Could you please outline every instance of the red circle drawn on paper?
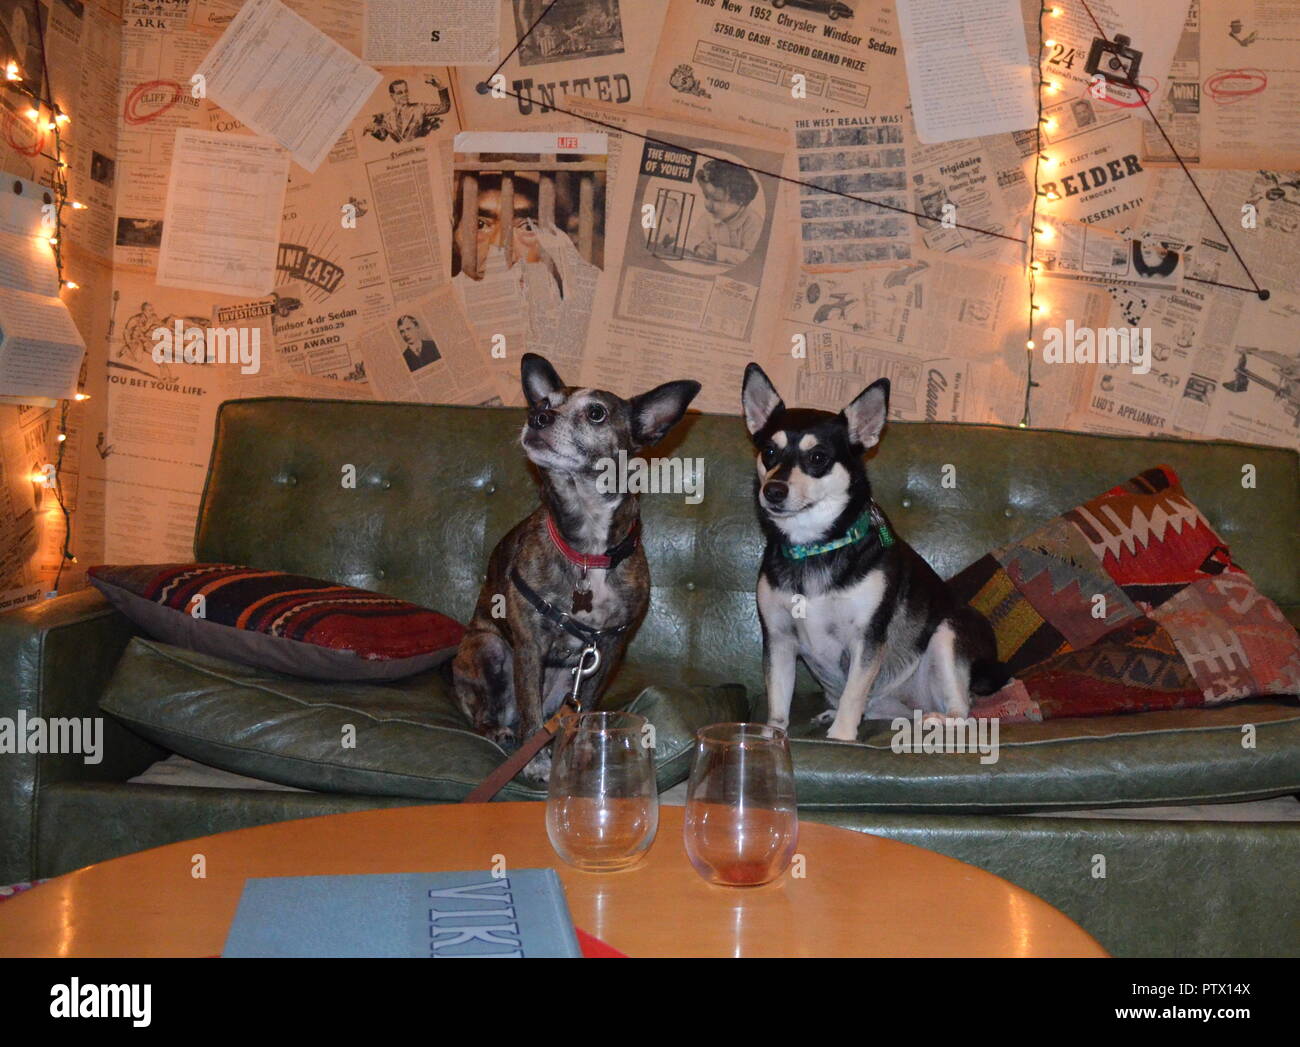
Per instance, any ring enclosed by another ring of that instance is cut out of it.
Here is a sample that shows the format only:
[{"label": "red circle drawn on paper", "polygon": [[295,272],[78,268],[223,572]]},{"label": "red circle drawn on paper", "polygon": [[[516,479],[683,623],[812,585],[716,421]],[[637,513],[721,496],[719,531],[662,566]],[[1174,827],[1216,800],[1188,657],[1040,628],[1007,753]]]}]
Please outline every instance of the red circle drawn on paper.
[{"label": "red circle drawn on paper", "polygon": [[1261,70],[1253,68],[1223,71],[1207,79],[1205,83],[1205,92],[1218,104],[1232,104],[1248,97],[1261,93],[1268,85],[1267,75]]},{"label": "red circle drawn on paper", "polygon": [[4,112],[3,135],[7,144],[22,156],[39,156],[44,146],[44,133],[31,122],[20,119],[7,109]]},{"label": "red circle drawn on paper", "polygon": [[[158,118],[175,105],[183,96],[183,88],[178,82],[167,80],[156,80],[140,84],[131,91],[123,106],[123,122],[132,125],[139,125]],[[158,109],[144,113],[139,112],[140,103],[147,92],[159,88],[166,88],[172,91],[172,97]]]},{"label": "red circle drawn on paper", "polygon": [[[1139,84],[1127,85],[1137,92],[1138,98],[1134,101],[1123,101],[1111,97],[1108,89],[1103,99],[1098,99],[1119,108],[1132,109],[1143,108],[1158,88],[1159,82],[1155,77],[1139,77]],[[1151,86],[1145,86],[1142,81],[1149,81]],[[1089,91],[1085,90],[1085,94],[1087,97]]]}]

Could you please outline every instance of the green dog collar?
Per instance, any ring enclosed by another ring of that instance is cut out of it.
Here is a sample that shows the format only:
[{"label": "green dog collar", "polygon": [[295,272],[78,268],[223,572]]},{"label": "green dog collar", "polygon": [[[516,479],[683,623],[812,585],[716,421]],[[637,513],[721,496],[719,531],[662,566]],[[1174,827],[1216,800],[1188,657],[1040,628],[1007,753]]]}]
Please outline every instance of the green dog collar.
[{"label": "green dog collar", "polygon": [[895,539],[873,502],[867,509],[841,538],[829,542],[798,545],[782,545],[782,552],[789,559],[803,559],[832,551],[857,542],[874,531],[877,535],[882,546],[886,548],[894,544]]}]

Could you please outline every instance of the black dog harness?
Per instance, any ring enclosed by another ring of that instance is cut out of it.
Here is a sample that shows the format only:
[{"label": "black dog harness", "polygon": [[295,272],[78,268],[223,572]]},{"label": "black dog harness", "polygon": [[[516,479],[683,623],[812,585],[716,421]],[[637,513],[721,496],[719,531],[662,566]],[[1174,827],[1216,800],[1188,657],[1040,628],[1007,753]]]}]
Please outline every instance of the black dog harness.
[{"label": "black dog harness", "polygon": [[596,629],[579,621],[569,614],[562,611],[546,600],[526,583],[516,568],[511,569],[511,580],[522,596],[544,617],[586,644],[591,644],[602,638],[616,636],[630,629],[634,623],[630,621],[619,626],[602,629]]}]

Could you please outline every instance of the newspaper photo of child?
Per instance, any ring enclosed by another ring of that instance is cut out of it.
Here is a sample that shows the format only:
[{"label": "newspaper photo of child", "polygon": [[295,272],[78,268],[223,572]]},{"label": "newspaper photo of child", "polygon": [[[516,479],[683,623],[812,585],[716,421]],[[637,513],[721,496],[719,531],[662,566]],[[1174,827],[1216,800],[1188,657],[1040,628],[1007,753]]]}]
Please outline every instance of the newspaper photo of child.
[{"label": "newspaper photo of child", "polygon": [[763,228],[763,218],[750,207],[758,193],[759,186],[752,174],[744,168],[724,161],[709,160],[697,171],[696,178],[702,189],[705,209],[712,220],[702,239],[694,248],[695,255],[701,259],[736,264],[743,262],[758,244]]}]

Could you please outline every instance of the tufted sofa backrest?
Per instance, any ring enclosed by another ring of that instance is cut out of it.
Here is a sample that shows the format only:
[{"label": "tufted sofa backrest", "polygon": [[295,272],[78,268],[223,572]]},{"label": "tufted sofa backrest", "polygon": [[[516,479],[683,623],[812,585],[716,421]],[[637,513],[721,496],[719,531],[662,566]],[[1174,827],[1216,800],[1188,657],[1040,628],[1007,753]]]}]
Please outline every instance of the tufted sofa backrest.
[{"label": "tufted sofa backrest", "polygon": [[[517,441],[525,416],[520,409],[266,398],[223,403],[196,535],[197,559],[293,571],[392,594],[467,619],[476,600],[488,554],[500,536],[537,505],[536,487]],[[1191,498],[1212,522],[1265,593],[1285,606],[1300,604],[1300,474],[1296,452],[1234,443],[1118,437],[973,425],[891,422],[869,468],[876,496],[900,533],[946,578],[978,557],[1147,467],[1166,463],[1178,472]],[[691,415],[653,454],[704,459],[703,500],[692,506],[679,493],[642,496],[644,533],[653,586],[651,610],[632,643],[639,658],[684,661],[761,690],[761,644],[753,593],[762,545],[752,503],[754,460],[741,420],[733,416]],[[1243,466],[1254,466],[1254,488],[1243,488]],[[356,488],[343,487],[346,466],[355,467]]]}]

